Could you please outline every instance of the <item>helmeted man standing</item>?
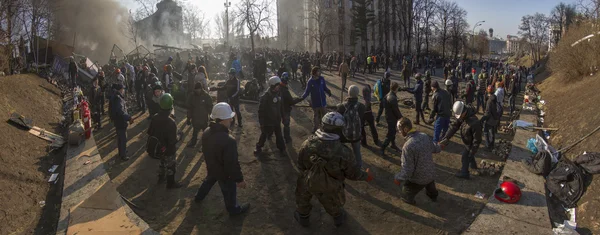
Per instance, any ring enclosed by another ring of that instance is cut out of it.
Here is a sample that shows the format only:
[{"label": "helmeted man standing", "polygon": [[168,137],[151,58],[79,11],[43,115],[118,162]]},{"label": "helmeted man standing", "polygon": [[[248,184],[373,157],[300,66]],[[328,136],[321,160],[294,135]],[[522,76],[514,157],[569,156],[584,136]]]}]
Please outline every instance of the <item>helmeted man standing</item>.
[{"label": "helmeted man standing", "polygon": [[209,125],[202,137],[202,149],[206,160],[207,175],[199,189],[195,197],[195,202],[201,202],[210,191],[214,184],[218,182],[221,190],[226,208],[230,215],[239,215],[249,210],[251,204],[238,205],[237,198],[237,187],[242,188],[246,187],[238,158],[237,142],[229,133],[229,128],[233,119],[236,114],[227,103],[222,102],[215,105],[212,110],[210,117],[213,121]]},{"label": "helmeted man standing", "polygon": [[266,93],[260,98],[258,111],[259,121],[261,132],[254,154],[260,154],[267,138],[274,133],[276,138],[276,143],[281,155],[286,156],[285,148],[286,148],[281,129],[281,111],[283,104],[279,89],[281,80],[278,76],[273,76],[268,80],[269,87]]},{"label": "helmeted man standing", "polygon": [[345,221],[346,216],[343,207],[345,202],[344,179],[369,182],[374,178],[369,169],[362,171],[356,163],[351,150],[340,142],[340,137],[344,123],[344,119],[342,115],[336,112],[329,112],[322,119],[323,127],[319,129],[304,142],[298,154],[298,167],[300,171],[297,182],[296,191],[296,210],[293,217],[303,226],[307,228],[310,224],[310,212],[312,208],[311,200],[314,195],[323,206],[328,214],[333,217],[335,226],[340,227]]},{"label": "helmeted man standing", "polygon": [[181,185],[175,181],[176,165],[176,144],[180,138],[177,133],[177,125],[173,116],[172,117],[173,105],[173,98],[169,93],[165,93],[160,98],[160,110],[157,115],[153,116],[148,129],[148,136],[155,138],[159,146],[159,151],[157,154],[160,159],[159,170],[159,184],[166,179],[167,183],[166,187],[170,189],[182,187]]}]

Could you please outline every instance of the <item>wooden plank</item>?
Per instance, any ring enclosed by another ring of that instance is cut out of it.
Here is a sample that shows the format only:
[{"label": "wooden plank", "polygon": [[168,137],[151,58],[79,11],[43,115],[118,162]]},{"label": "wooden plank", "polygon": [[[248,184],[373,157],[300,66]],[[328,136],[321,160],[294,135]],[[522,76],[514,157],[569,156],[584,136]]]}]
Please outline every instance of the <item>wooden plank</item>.
[{"label": "wooden plank", "polygon": [[64,141],[62,137],[58,138],[43,134],[38,131],[34,129],[30,129],[28,132],[33,135],[45,140],[51,142],[56,146],[57,145],[62,146],[64,143]]},{"label": "wooden plank", "polygon": [[42,128],[36,127],[38,126],[34,126],[31,128],[39,132],[44,134],[45,135],[49,136],[55,139],[63,139],[63,137],[59,135],[48,131]]}]

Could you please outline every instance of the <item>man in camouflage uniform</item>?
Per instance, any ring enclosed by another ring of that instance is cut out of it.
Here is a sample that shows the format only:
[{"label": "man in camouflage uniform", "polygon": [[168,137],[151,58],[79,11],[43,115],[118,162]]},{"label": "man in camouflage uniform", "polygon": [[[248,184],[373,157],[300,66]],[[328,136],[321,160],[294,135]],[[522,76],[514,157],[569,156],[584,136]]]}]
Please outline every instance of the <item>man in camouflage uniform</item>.
[{"label": "man in camouflage uniform", "polygon": [[156,138],[159,145],[157,154],[160,158],[159,171],[159,177],[158,182],[161,183],[166,179],[167,183],[166,187],[170,189],[175,188],[180,188],[181,186],[179,183],[175,182],[176,164],[176,144],[180,138],[177,133],[177,125],[173,116],[172,117],[173,103],[173,99],[171,95],[165,92],[160,98],[159,107],[160,105],[160,111],[152,117],[150,125],[148,129],[148,135],[152,138]]},{"label": "man in camouflage uniform", "polygon": [[[298,166],[301,172],[297,180],[296,197],[296,202],[297,208],[295,212],[294,217],[302,226],[307,227],[310,223],[309,217],[312,206],[310,202],[314,195],[323,206],[328,214],[330,214],[334,219],[335,226],[340,227],[345,221],[345,213],[342,208],[345,203],[344,180],[346,179],[358,181],[365,181],[369,182],[373,179],[373,175],[369,173],[369,169],[363,172],[355,162],[355,158],[351,150],[340,142],[340,137],[344,123],[344,117],[340,114],[336,112],[329,112],[322,119],[323,127],[319,129],[304,142],[298,154]],[[313,173],[323,169],[327,174],[318,175]],[[320,166],[315,164],[324,164]]]}]

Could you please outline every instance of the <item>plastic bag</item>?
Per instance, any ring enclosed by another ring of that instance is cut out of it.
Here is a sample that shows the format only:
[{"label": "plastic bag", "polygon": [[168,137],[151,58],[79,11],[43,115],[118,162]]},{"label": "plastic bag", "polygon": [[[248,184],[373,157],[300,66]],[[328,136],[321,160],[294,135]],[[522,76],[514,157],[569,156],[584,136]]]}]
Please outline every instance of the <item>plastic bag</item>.
[{"label": "plastic bag", "polygon": [[538,150],[536,146],[536,142],[537,142],[535,138],[530,138],[527,143],[527,147],[533,154],[537,154]]}]

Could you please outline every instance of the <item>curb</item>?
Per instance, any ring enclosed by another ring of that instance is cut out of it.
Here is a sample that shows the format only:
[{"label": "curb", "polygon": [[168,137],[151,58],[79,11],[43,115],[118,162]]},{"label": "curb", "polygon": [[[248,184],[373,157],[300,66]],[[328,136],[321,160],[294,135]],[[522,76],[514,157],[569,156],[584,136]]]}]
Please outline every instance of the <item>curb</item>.
[{"label": "curb", "polygon": [[[529,150],[524,148],[529,138],[535,138],[536,133],[521,129],[517,129],[512,144],[512,148],[503,171],[499,179],[498,186],[504,177],[509,177],[520,182],[522,196],[519,202],[515,204],[509,204],[498,201],[491,192],[487,203],[475,220],[463,234],[551,234],[552,230],[546,201],[544,181],[543,177],[532,173],[527,170],[521,162],[521,160],[530,158],[531,154]],[[533,123],[537,123],[537,116],[534,111],[522,110],[519,119]]]},{"label": "curb", "polygon": [[103,161],[98,152],[94,136],[77,146],[68,146],[65,162],[64,180],[60,216],[56,234],[62,235],[71,234],[87,234],[91,233],[102,234],[159,234],[150,228],[147,223],[137,216],[123,200],[117,190],[117,186],[113,184],[105,170]]}]

